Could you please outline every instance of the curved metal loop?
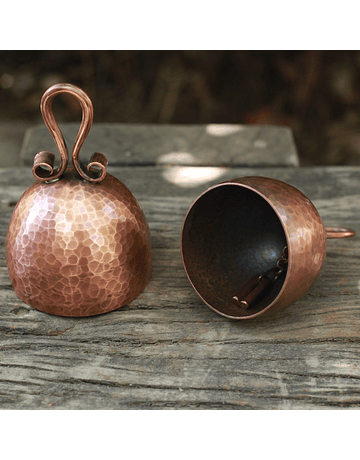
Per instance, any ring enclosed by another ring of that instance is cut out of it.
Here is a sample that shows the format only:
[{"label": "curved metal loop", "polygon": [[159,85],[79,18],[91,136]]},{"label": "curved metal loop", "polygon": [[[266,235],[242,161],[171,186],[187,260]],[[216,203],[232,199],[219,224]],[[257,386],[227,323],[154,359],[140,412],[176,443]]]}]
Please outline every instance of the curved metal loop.
[{"label": "curved metal loop", "polygon": [[346,228],[326,227],[325,226],[326,235],[327,239],[338,238],[343,238],[352,237],[356,235],[355,231]]},{"label": "curved metal loop", "polygon": [[76,170],[83,179],[94,182],[100,182],[106,177],[106,167],[108,162],[106,156],[97,152],[93,154],[87,167],[86,168],[79,158],[80,150],[90,130],[93,120],[93,106],[91,100],[84,91],[73,85],[64,83],[54,85],[45,92],[41,100],[40,108],[45,124],[53,138],[60,154],[61,160],[61,164],[57,169],[53,170],[53,166],[55,157],[51,152],[41,152],[36,155],[34,160],[33,173],[36,178],[41,181],[52,181],[57,179],[63,174],[67,167],[68,163],[68,150],[62,134],[53,114],[52,107],[52,101],[55,96],[61,93],[67,93],[76,97],[80,104],[82,109],[82,118],[80,127],[74,145],[72,152],[72,158],[73,164]]}]

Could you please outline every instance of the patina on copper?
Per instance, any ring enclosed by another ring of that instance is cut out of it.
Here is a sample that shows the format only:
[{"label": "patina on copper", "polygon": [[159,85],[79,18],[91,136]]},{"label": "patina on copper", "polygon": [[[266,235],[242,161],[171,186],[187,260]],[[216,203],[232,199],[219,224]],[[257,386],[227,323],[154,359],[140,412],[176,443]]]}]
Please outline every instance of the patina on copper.
[{"label": "patina on copper", "polygon": [[[276,313],[297,301],[309,290],[320,273],[326,254],[326,238],[340,238],[352,236],[356,233],[349,229],[325,227],[315,207],[303,193],[288,184],[274,179],[254,176],[229,180],[211,187],[192,204],[184,220],[181,239],[181,252],[184,268],[191,284],[204,303],[221,315],[234,319],[249,319],[264,314]],[[259,282],[259,276],[272,271],[284,253],[286,247],[286,266],[282,275],[275,280]],[[247,297],[249,302],[241,303]]]},{"label": "patina on copper", "polygon": [[[127,187],[114,177],[106,173],[107,159],[103,154],[95,152],[86,168],[79,158],[79,153],[92,124],[93,112],[91,100],[81,89],[69,84],[57,84],[48,89],[43,96],[40,107],[45,122],[60,152],[61,165],[54,170],[54,155],[50,152],[41,152],[35,156],[33,171],[37,181],[26,191],[17,204],[11,217],[6,240],[6,256],[10,279],[14,290],[20,299],[38,310],[56,315],[78,317],[95,315],[116,309],[128,303],[141,293],[150,280],[152,260],[150,234],[145,215],[136,199]],[[53,115],[51,104],[53,98],[60,93],[72,94],[80,102],[82,109],[82,123],[72,151],[73,168],[68,168],[68,151],[63,137]]]}]

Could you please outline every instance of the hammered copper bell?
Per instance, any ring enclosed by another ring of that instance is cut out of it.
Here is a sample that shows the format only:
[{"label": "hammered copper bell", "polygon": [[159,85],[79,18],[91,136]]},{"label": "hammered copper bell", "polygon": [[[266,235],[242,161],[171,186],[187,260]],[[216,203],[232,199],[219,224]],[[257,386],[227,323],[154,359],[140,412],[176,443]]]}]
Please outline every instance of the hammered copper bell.
[{"label": "hammered copper bell", "polygon": [[[33,173],[37,180],[24,194],[16,205],[10,220],[6,243],[6,256],[10,279],[15,292],[20,299],[38,310],[56,315],[77,317],[95,315],[116,309],[128,303],[141,293],[150,280],[152,259],[149,229],[143,211],[134,196],[124,184],[106,172],[107,159],[102,153],[94,153],[86,168],[79,159],[79,152],[92,125],[93,109],[91,100],[81,89],[69,84],[57,84],[48,89],[43,95],[40,107],[44,121],[53,138],[61,156],[61,165],[54,170],[54,154],[47,152],[39,152],[34,159]],[[82,121],[72,152],[73,167],[68,167],[68,151],[63,137],[52,113],[52,99],[60,93],[67,93],[76,97],[82,108]]]},{"label": "hammered copper bell", "polygon": [[226,181],[211,187],[198,198],[189,209],[183,225],[181,241],[181,251],[184,268],[191,283],[198,295],[208,306],[221,315],[233,319],[250,319],[263,314],[276,313],[292,304],[302,297],[311,287],[320,273],[325,258],[327,238],[342,238],[352,236],[356,233],[349,229],[325,227],[315,207],[305,195],[295,188],[281,181],[263,177],[247,177]]}]

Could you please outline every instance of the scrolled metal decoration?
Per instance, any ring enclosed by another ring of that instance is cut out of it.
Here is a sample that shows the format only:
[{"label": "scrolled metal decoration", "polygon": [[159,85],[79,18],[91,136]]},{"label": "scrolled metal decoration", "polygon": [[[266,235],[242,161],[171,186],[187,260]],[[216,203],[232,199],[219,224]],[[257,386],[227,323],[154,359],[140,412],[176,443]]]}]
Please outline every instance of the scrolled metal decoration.
[{"label": "scrolled metal decoration", "polygon": [[40,108],[44,122],[54,140],[59,152],[61,161],[60,166],[54,170],[54,164],[55,156],[52,152],[42,151],[35,156],[33,168],[33,173],[36,179],[40,181],[53,181],[61,177],[68,165],[68,149],[63,136],[53,114],[52,105],[53,100],[58,94],[65,93],[73,95],[79,101],[82,111],[82,121],[72,151],[72,161],[75,169],[82,178],[91,182],[100,182],[106,177],[106,169],[108,162],[106,156],[96,151],[92,156],[88,165],[86,167],[79,158],[81,148],[91,128],[93,120],[93,105],[91,100],[83,90],[71,84],[64,83],[54,85],[45,92],[41,99]]},{"label": "scrolled metal decoration", "polygon": [[[90,99],[81,89],[69,84],[57,84],[48,89],[41,100],[41,113],[60,153],[61,165],[54,170],[55,155],[47,151],[40,152],[35,157],[33,171],[36,181],[24,193],[15,207],[10,220],[6,241],[6,258],[10,280],[15,292],[20,299],[40,311],[60,316],[83,317],[104,313],[117,309],[135,299],[147,285],[151,277],[152,254],[149,228],[143,210],[130,190],[116,178],[106,172],[107,159],[103,154],[95,152],[86,168],[79,159],[80,150],[90,129],[93,118],[93,107]],[[52,100],[58,93],[68,93],[76,97],[82,108],[82,121],[72,152],[73,167],[68,167],[68,152],[65,141],[52,113]]]}]

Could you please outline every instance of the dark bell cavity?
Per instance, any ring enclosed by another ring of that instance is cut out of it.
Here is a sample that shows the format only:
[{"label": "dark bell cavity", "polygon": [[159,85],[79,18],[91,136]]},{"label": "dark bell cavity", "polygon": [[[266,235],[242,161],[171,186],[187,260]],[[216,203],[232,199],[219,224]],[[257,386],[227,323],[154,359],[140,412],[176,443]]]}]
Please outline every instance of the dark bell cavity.
[{"label": "dark bell cavity", "polygon": [[278,295],[286,278],[286,273],[270,283],[262,283],[264,289],[249,305],[246,301],[242,307],[240,298],[237,306],[232,298],[245,286],[258,276],[275,268],[287,243],[283,227],[277,214],[267,201],[257,193],[245,187],[229,184],[213,188],[199,198],[189,212],[184,225],[182,243],[183,259],[190,281],[202,299],[219,313],[236,318],[250,316],[266,308]]}]

